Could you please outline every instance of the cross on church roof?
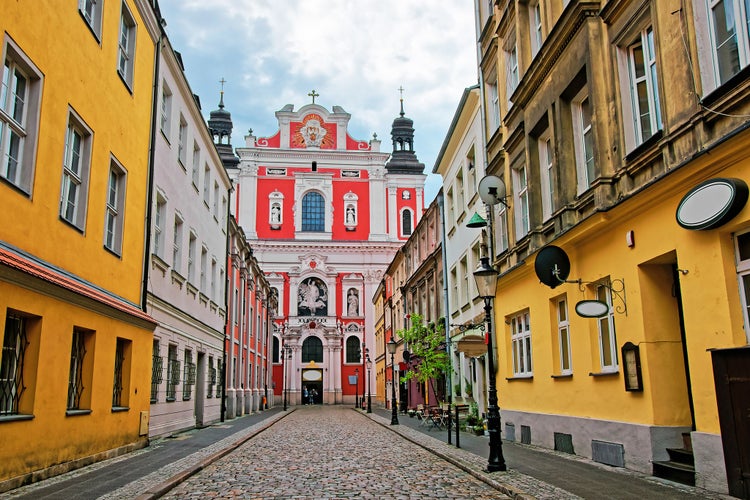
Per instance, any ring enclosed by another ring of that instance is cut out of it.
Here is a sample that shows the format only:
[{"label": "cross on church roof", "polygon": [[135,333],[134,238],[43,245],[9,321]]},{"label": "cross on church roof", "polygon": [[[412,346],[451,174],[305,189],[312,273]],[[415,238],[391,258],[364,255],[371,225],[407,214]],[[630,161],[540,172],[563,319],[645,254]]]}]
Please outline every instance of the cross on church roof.
[{"label": "cross on church roof", "polygon": [[308,93],[307,95],[312,97],[312,102],[314,105],[315,101],[315,98],[319,96],[321,94],[316,93],[316,92],[313,88],[312,92]]},{"label": "cross on church roof", "polygon": [[224,86],[224,85],[227,81],[222,77],[222,78],[219,82],[221,85],[221,89],[223,92]]}]

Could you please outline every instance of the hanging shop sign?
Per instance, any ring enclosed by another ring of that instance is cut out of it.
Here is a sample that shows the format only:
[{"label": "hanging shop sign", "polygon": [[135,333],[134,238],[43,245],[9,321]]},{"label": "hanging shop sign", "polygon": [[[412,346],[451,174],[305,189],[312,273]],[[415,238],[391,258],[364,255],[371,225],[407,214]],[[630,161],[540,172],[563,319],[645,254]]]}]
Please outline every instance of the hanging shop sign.
[{"label": "hanging shop sign", "polygon": [[457,350],[464,353],[465,356],[470,357],[478,357],[487,354],[487,345],[483,336],[473,335],[467,335],[457,342]]},{"label": "hanging shop sign", "polygon": [[685,229],[692,230],[707,230],[717,228],[734,218],[744,207],[748,199],[748,186],[743,180],[734,178],[714,178],[703,182],[692,188],[681,200],[676,211],[676,219],[679,225]]},{"label": "hanging shop sign", "polygon": [[609,313],[609,305],[605,302],[597,300],[581,300],[575,306],[576,312],[579,316],[589,318],[597,318],[605,316]]}]

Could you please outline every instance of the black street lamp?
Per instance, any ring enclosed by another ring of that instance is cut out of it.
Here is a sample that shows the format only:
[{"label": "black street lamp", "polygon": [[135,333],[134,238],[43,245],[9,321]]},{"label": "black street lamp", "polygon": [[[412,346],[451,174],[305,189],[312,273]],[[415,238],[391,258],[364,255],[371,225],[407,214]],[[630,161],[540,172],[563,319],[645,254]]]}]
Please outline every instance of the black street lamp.
[{"label": "black street lamp", "polygon": [[356,382],[355,389],[355,408],[359,408],[359,397],[358,388],[359,376],[358,378],[359,373],[359,369],[355,367],[355,384]]},{"label": "black street lamp", "polygon": [[370,377],[372,362],[368,354],[366,359],[367,373],[367,408],[366,413],[372,413],[371,404],[371,388]]},{"label": "black street lamp", "polygon": [[291,346],[285,345],[282,348],[282,355],[283,383],[283,410],[286,411],[287,409],[287,397],[288,391],[286,378],[287,365],[287,361],[291,356]]},{"label": "black street lamp", "polygon": [[397,344],[392,337],[387,344],[388,351],[391,355],[392,369],[392,394],[391,405],[392,409],[391,420],[391,425],[399,425],[396,403],[396,392],[395,388],[396,380],[394,359],[397,348]]},{"label": "black street lamp", "polygon": [[487,349],[489,374],[487,424],[490,452],[487,467],[487,472],[503,471],[507,470],[502,450],[502,442],[500,432],[500,421],[496,385],[496,368],[494,362],[492,322],[491,309],[495,296],[498,277],[497,271],[489,265],[489,257],[482,257],[480,265],[473,273],[480,296],[484,299],[485,320],[487,324]]}]

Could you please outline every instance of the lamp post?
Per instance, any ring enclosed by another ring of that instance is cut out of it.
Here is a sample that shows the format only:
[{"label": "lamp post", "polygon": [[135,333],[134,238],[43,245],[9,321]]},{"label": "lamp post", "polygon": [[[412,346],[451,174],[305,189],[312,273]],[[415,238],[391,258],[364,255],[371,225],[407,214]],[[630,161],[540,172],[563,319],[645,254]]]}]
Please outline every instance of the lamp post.
[{"label": "lamp post", "polygon": [[359,408],[359,402],[358,383],[359,379],[358,377],[359,373],[359,369],[355,367],[355,384],[356,382],[355,389],[355,408]]},{"label": "lamp post", "polygon": [[287,409],[287,395],[288,391],[286,378],[287,364],[287,360],[291,352],[291,346],[284,345],[282,348],[282,353],[283,385],[283,410],[286,411]]},{"label": "lamp post", "polygon": [[496,369],[494,361],[493,338],[491,309],[495,296],[498,277],[497,271],[489,265],[489,257],[481,257],[479,266],[473,273],[479,293],[484,301],[485,320],[487,324],[487,350],[489,374],[487,420],[487,426],[489,437],[489,444],[490,450],[487,467],[487,472],[503,471],[507,470],[502,450],[502,443],[500,433],[500,421],[496,385]]},{"label": "lamp post", "polygon": [[392,369],[392,393],[391,406],[392,408],[391,421],[390,425],[399,425],[396,403],[396,392],[395,387],[396,381],[394,360],[395,354],[397,348],[397,344],[393,338],[388,341],[387,346],[388,351],[391,355]]},{"label": "lamp post", "polygon": [[371,390],[370,377],[372,362],[368,354],[366,359],[367,373],[367,408],[366,413],[372,413],[371,404]]}]

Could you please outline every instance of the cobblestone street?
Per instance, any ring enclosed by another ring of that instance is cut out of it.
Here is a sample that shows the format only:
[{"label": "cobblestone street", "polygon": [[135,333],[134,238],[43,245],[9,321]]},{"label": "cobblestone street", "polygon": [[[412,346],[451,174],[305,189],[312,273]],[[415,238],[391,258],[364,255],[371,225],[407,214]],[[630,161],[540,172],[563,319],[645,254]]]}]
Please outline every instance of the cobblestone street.
[{"label": "cobblestone street", "polygon": [[165,498],[396,498],[402,499],[421,498],[480,499],[509,498],[498,491],[444,460],[382,427],[363,415],[341,406],[311,406],[300,408],[236,450],[186,481],[169,493]]}]

